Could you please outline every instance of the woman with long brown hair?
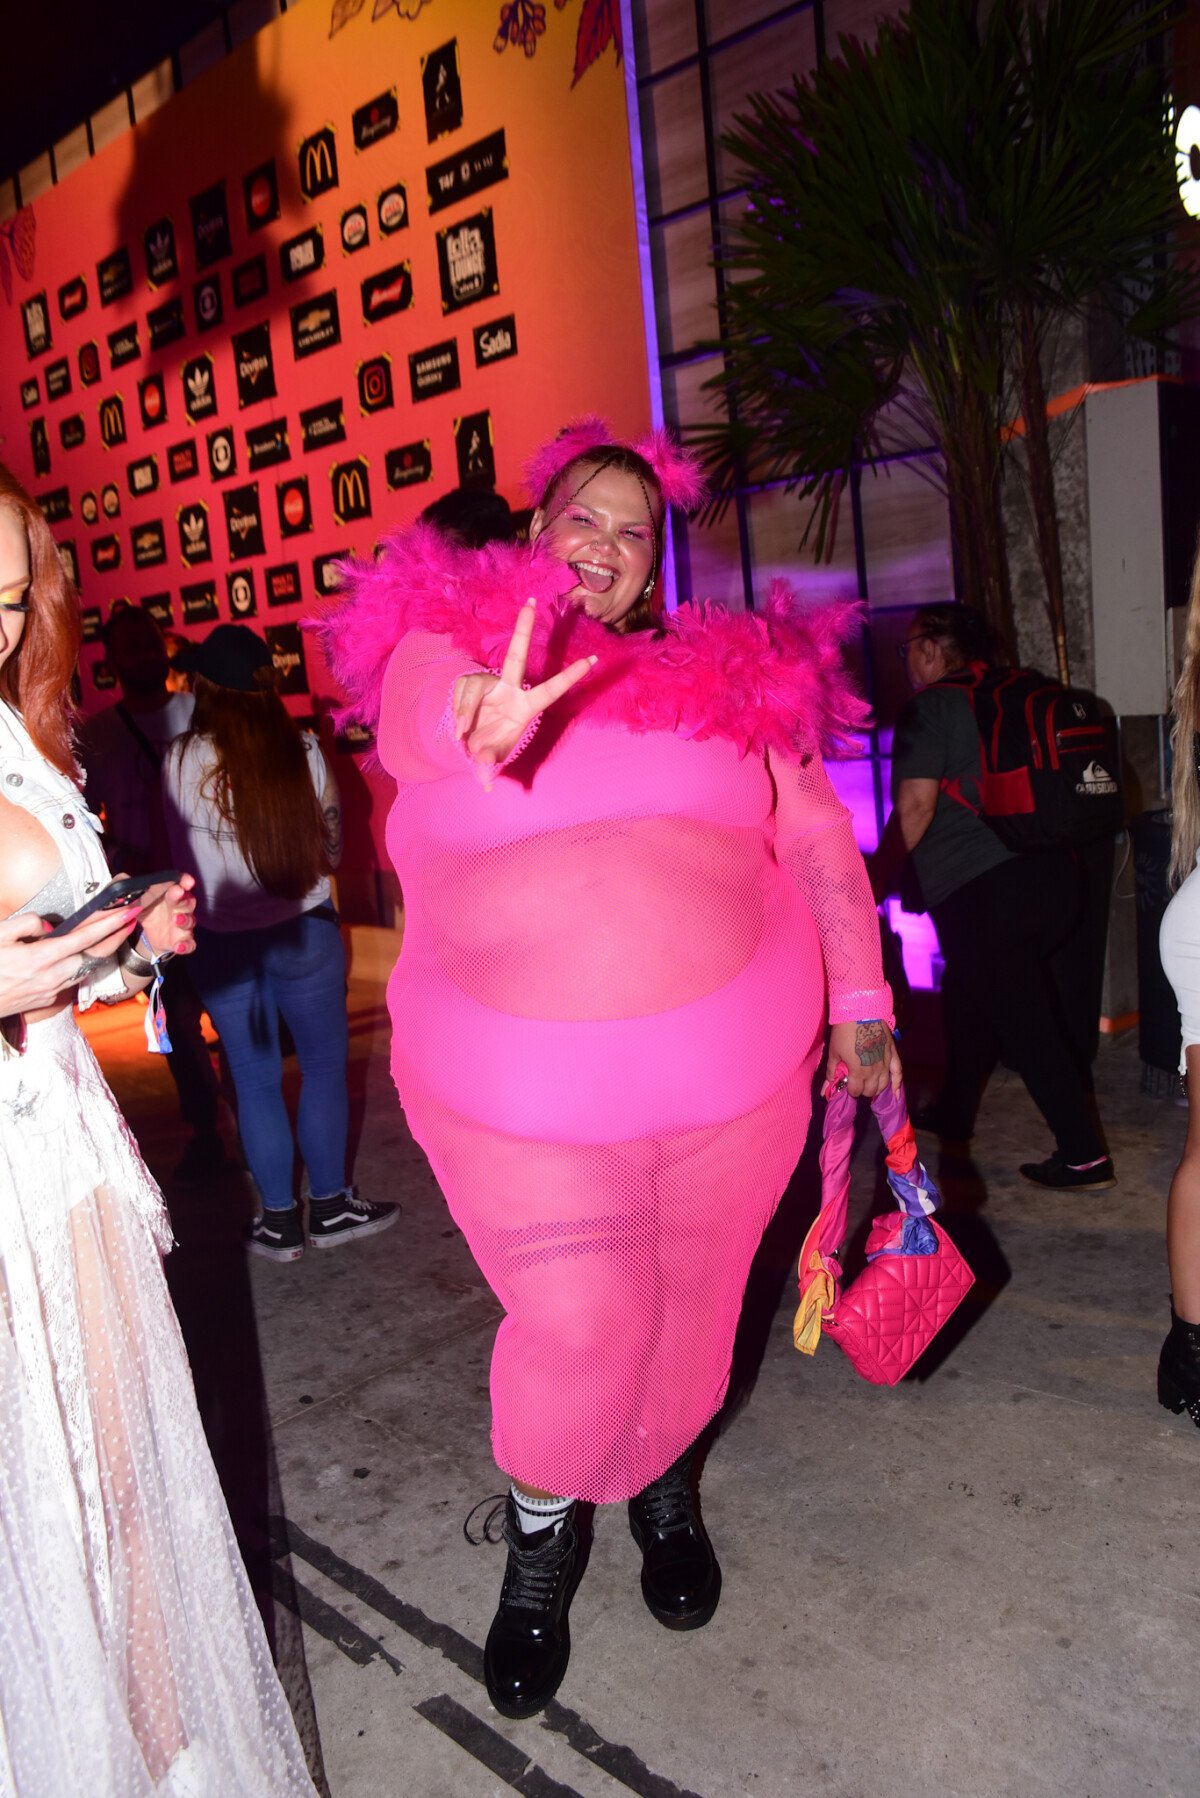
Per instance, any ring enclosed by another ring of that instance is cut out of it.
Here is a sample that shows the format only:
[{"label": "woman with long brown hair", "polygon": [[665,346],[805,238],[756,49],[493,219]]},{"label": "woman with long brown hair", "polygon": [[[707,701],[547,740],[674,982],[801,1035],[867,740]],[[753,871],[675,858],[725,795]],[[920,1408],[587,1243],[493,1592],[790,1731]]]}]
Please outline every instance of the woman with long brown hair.
[{"label": "woman with long brown hair", "polygon": [[33,1798],[99,1790],[128,1798],[312,1794],[299,1743],[276,1677],[196,1410],[185,1354],[160,1265],[172,1235],[164,1207],[72,1012],[141,990],[166,957],[192,952],[191,876],[149,888],[143,904],[75,928],[73,965],[65,967],[45,931],[99,893],[110,878],[94,820],[77,785],[68,695],[80,634],[79,606],[38,506],[0,467],[0,959],[0,1516],[0,1787]]},{"label": "woman with long brown hair", "polygon": [[198,872],[198,918],[195,984],[220,1034],[237,1094],[240,1134],[263,1207],[246,1240],[251,1252],[284,1262],[301,1256],[306,1238],[292,1188],[295,1145],[282,1091],[281,1016],[296,1046],[302,1077],[297,1132],[310,1190],[308,1242],[322,1249],[388,1228],[398,1217],[398,1206],[360,1201],[346,1182],[347,1134],[345,960],[328,878],[341,856],[341,815],[336,784],[313,735],[297,730],[275,688],[270,650],[248,626],[221,625],[176,660],[193,675],[195,706],[190,727],[170,748],[163,771],[167,824],[173,854]]},{"label": "woman with long brown hair", "polygon": [[1175,1414],[1185,1410],[1200,1428],[1200,555],[1192,575],[1183,666],[1174,695],[1171,885],[1177,888],[1163,918],[1160,933],[1160,959],[1176,994],[1182,1022],[1181,1072],[1187,1081],[1188,1121],[1183,1151],[1168,1193],[1167,1246],[1171,1288],[1171,1328],[1161,1350],[1158,1374],[1159,1401]]}]

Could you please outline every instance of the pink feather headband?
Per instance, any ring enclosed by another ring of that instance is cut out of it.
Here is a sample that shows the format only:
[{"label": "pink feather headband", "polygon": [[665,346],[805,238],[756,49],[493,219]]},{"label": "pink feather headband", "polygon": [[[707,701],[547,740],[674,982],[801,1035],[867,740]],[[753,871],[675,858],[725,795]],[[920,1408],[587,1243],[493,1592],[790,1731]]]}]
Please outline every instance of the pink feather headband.
[{"label": "pink feather headband", "polygon": [[623,446],[614,438],[606,421],[596,415],[586,415],[563,428],[554,439],[541,446],[524,467],[525,488],[536,505],[565,467],[580,457],[612,447],[629,447],[651,467],[667,505],[690,513],[706,495],[706,484],[695,455],[681,446],[670,430],[660,427]]}]

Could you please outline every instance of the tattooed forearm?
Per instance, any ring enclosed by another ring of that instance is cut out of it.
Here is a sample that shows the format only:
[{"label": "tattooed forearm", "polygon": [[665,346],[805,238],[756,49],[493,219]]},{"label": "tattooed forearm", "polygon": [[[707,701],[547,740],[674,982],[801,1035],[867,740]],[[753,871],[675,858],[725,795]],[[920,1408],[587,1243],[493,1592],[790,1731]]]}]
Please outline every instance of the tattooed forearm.
[{"label": "tattooed forearm", "polygon": [[885,1026],[881,1020],[857,1021],[855,1033],[855,1052],[862,1066],[870,1066],[880,1063],[884,1056],[886,1036]]},{"label": "tattooed forearm", "polygon": [[323,809],[327,855],[331,867],[335,868],[339,865],[342,853],[342,822],[340,804],[328,804]]}]

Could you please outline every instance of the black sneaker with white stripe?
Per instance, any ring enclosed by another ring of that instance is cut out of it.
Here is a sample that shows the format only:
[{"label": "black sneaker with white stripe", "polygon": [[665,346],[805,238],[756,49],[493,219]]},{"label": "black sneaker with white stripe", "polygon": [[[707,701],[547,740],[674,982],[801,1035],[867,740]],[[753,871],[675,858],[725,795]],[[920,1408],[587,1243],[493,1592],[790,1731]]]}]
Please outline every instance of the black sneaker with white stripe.
[{"label": "black sneaker with white stripe", "polygon": [[279,1261],[288,1262],[298,1260],[304,1252],[304,1234],[298,1207],[294,1204],[285,1209],[264,1209],[249,1229],[246,1236],[247,1252]]},{"label": "black sneaker with white stripe", "polygon": [[308,1240],[313,1249],[328,1249],[356,1238],[377,1234],[391,1227],[400,1216],[400,1205],[390,1203],[371,1203],[358,1198],[350,1188],[329,1198],[310,1200],[309,1213]]}]

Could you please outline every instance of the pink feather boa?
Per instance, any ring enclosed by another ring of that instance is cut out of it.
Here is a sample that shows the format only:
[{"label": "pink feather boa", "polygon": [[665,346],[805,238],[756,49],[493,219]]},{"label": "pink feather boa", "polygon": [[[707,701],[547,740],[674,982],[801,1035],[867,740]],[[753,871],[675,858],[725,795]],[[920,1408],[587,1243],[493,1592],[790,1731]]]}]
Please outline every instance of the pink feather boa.
[{"label": "pink feather boa", "polygon": [[559,703],[596,723],[618,723],[636,732],[666,731],[698,740],[717,735],[734,743],[742,755],[771,751],[793,759],[811,752],[847,753],[853,732],[864,728],[869,713],[845,669],[841,646],[858,621],[859,607],[853,602],[805,608],[785,581],[774,580],[761,611],[735,614],[715,605],[685,605],[663,623],[662,631],[620,636],[560,599],[565,583],[574,580],[566,566],[526,546],[492,545],[478,552],[457,547],[431,527],[418,525],[387,540],[377,563],[343,563],[343,599],[308,627],[317,632],[332,673],[349,699],[336,718],[377,729],[384,673],[397,641],[417,628],[448,636],[468,660],[483,667],[500,668],[519,606],[530,596],[540,602],[526,678],[535,683],[580,656],[595,654],[599,663],[578,691]]}]

